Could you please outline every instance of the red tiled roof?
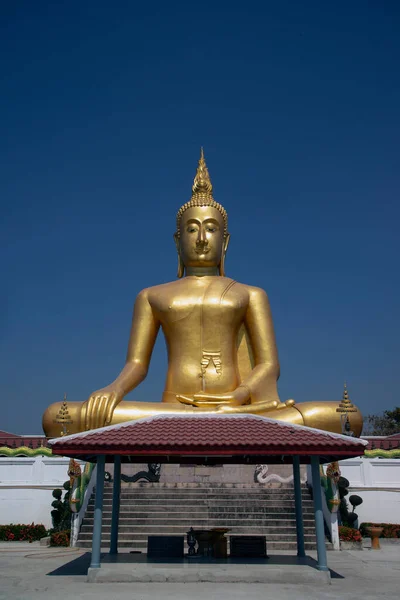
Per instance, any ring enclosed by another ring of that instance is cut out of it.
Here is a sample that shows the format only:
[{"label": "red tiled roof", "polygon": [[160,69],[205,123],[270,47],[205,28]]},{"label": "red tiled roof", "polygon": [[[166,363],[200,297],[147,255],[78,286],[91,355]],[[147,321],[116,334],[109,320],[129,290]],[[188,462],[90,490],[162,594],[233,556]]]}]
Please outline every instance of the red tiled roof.
[{"label": "red tiled roof", "polygon": [[255,415],[160,415],[50,440],[53,453],[69,456],[84,456],[104,454],[113,454],[161,457],[182,455],[193,455],[207,457],[228,455],[235,456],[318,455],[341,457],[358,456],[363,455],[366,442],[362,440],[298,425],[294,425]]},{"label": "red tiled roof", "polygon": [[43,446],[47,446],[47,439],[45,436],[33,435],[34,436],[27,435],[23,435],[13,434],[8,432],[0,431],[0,446],[4,446],[12,448],[20,447],[25,446],[35,449]]},{"label": "red tiled roof", "polygon": [[391,450],[400,449],[400,434],[394,434],[389,436],[364,436],[364,439],[369,443],[365,450],[373,450],[377,449],[386,450]]},{"label": "red tiled roof", "polygon": [[17,438],[21,437],[17,434],[12,433],[1,430],[0,431],[0,436],[1,438],[5,438],[12,437],[10,438],[19,437]]}]

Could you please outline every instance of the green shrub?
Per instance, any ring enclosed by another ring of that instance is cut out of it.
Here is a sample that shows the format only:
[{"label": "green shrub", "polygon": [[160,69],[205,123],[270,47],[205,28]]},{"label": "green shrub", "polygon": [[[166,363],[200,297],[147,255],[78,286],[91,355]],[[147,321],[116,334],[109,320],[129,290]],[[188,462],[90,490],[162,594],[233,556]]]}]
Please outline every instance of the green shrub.
[{"label": "green shrub", "polygon": [[[66,481],[63,485],[63,489],[58,488],[53,490],[52,495],[55,499],[51,504],[52,508],[51,513],[53,529],[56,531],[65,531],[69,530],[71,522],[71,511],[69,503],[70,489],[70,482]],[[64,498],[62,498],[63,492],[65,490]]]},{"label": "green shrub", "polygon": [[47,535],[47,530],[43,524],[35,524],[33,523],[29,525],[25,524],[20,524],[0,525],[0,541],[26,541],[31,542],[39,540]]},{"label": "green shrub", "polygon": [[52,493],[53,497],[57,499],[58,500],[60,500],[62,495],[62,490],[57,488],[58,489],[54,489]]},{"label": "green shrub", "polygon": [[57,531],[52,533],[51,536],[50,545],[53,546],[61,546],[68,547],[70,544],[70,530],[66,530],[62,531]]}]

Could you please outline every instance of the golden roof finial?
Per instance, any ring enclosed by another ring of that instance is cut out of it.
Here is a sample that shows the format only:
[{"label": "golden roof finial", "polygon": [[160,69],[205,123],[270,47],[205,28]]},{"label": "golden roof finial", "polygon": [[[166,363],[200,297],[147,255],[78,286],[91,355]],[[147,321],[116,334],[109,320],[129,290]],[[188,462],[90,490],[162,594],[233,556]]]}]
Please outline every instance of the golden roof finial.
[{"label": "golden roof finial", "polygon": [[213,199],[212,193],[213,189],[206,163],[205,161],[203,147],[201,147],[201,151],[196,174],[194,180],[192,188],[192,200],[212,201]]},{"label": "golden roof finial", "polygon": [[344,389],[342,399],[337,409],[336,408],[336,412],[344,413],[353,412],[357,412],[357,407],[356,409],[349,398],[347,387],[347,383],[345,381],[344,383]]},{"label": "golden roof finial", "polygon": [[74,423],[70,416],[68,408],[67,399],[67,395],[65,392],[63,401],[59,410],[53,422],[61,424],[63,428],[60,434],[62,436],[68,434],[67,425]]}]

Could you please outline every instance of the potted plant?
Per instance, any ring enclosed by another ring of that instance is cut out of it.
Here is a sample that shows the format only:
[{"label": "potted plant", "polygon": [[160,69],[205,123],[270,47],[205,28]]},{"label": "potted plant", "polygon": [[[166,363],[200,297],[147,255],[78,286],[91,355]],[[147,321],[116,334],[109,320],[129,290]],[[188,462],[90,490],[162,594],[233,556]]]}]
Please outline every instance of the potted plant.
[{"label": "potted plant", "polygon": [[361,532],[357,529],[352,528],[347,526],[341,525],[339,528],[339,534],[341,549],[344,550],[348,550],[353,549],[362,550],[362,539]]},{"label": "potted plant", "polygon": [[383,532],[383,527],[378,525],[371,524],[371,525],[365,528],[366,532],[366,533],[371,539],[371,549],[376,550],[382,549],[381,548],[379,540],[379,539]]}]

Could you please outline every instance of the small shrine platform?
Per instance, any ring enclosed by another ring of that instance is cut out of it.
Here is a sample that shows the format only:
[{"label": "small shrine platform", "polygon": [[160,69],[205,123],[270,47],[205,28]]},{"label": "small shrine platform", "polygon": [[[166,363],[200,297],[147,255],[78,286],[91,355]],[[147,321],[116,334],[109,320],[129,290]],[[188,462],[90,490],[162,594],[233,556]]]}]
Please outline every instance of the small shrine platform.
[{"label": "small shrine platform", "polygon": [[[288,423],[251,414],[231,415],[198,414],[159,415],[62,437],[50,441],[53,454],[71,457],[97,463],[96,488],[91,564],[88,573],[89,581],[104,581],[107,572],[118,578],[107,581],[137,581],[138,561],[121,562],[118,552],[118,536],[121,462],[142,463],[241,464],[285,463],[293,465],[297,539],[297,558],[298,562],[290,567],[293,573],[301,571],[300,583],[308,572],[312,578],[318,570],[329,576],[326,551],[320,476],[320,464],[363,455],[367,442],[361,439]],[[312,567],[305,554],[300,475],[300,464],[311,464],[317,549],[317,560]],[[104,567],[105,561],[101,555],[103,499],[105,464],[114,462],[113,509],[112,513],[110,555],[106,558],[109,566]],[[256,569],[266,570],[263,581],[276,582],[270,577],[282,577],[281,581],[287,581],[287,569],[276,569],[268,559]],[[194,566],[189,564],[185,567],[193,577],[204,577],[204,566],[194,576]],[[152,566],[144,577],[153,577],[155,572]],[[236,567],[231,567],[226,563],[234,579]],[[116,568],[115,557],[122,570]],[[212,581],[198,578],[192,581]],[[100,572],[101,562],[105,571]]]},{"label": "small shrine platform", "polygon": [[330,583],[330,572],[318,570],[316,560],[308,556],[301,558],[281,553],[271,555],[267,558],[251,559],[219,559],[205,558],[161,560],[157,561],[149,559],[144,555],[121,553],[117,555],[105,554],[102,558],[102,569],[88,569],[88,581],[100,583],[117,583],[121,582],[130,583],[138,582],[147,583],[194,583],[198,582],[237,583],[304,584],[322,585]]}]

